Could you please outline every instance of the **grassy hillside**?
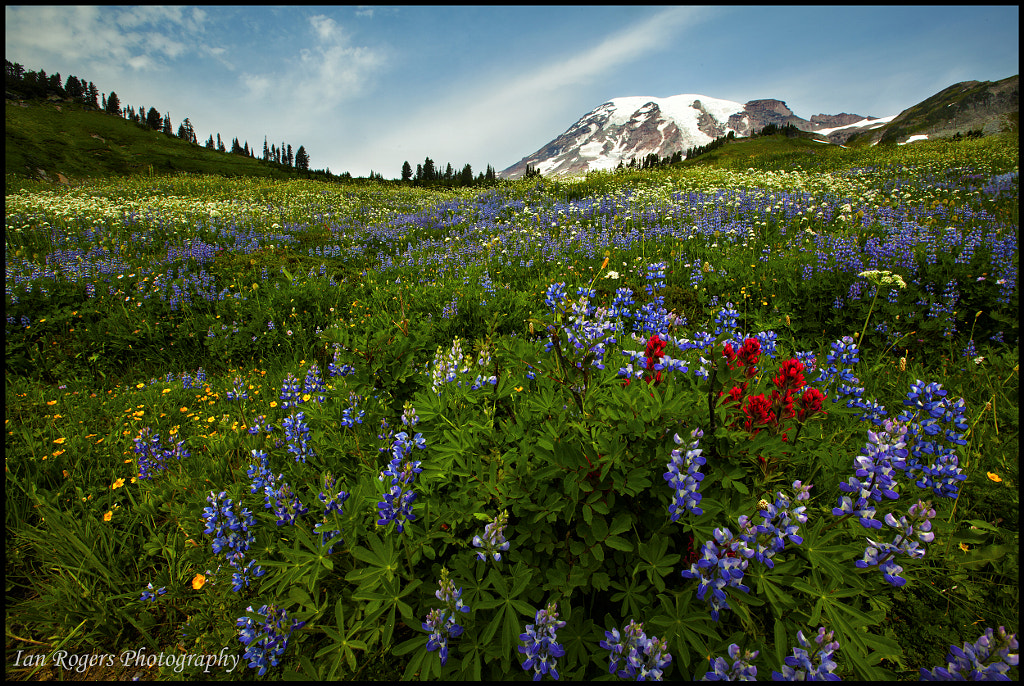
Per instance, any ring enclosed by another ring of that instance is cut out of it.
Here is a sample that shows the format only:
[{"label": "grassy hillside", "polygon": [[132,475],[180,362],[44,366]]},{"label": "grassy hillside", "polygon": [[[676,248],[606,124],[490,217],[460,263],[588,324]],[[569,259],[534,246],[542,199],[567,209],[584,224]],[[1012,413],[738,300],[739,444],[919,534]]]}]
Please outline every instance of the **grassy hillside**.
[{"label": "grassy hillside", "polygon": [[730,168],[746,168],[750,166],[761,167],[768,160],[781,164],[783,169],[790,162],[812,160],[822,154],[822,151],[833,146],[815,141],[813,134],[802,132],[792,137],[781,134],[729,140],[721,147],[701,155],[695,159],[683,161],[682,166],[708,166]]},{"label": "grassy hillside", "polygon": [[904,111],[890,123],[879,129],[855,135],[849,139],[848,145],[893,144],[904,141],[914,134],[926,134],[936,137],[949,137],[958,132],[963,133],[973,129],[982,129],[988,134],[1015,128],[1017,118],[1019,77],[1015,76],[995,82],[969,81],[955,84]]},{"label": "grassy hillside", "polygon": [[130,121],[75,104],[40,101],[8,102],[6,106],[5,173],[26,177],[57,179],[58,173],[71,180],[90,177],[144,173],[162,174],[180,172],[215,174],[225,176],[249,176],[279,178],[296,178],[297,170],[234,154],[218,152],[180,139],[147,129]]}]

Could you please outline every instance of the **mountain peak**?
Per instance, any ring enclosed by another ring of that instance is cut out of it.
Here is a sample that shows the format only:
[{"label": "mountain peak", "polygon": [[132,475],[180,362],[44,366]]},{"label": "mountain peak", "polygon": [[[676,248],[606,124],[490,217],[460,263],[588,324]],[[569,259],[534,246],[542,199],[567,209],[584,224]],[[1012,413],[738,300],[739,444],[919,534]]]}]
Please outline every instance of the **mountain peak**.
[{"label": "mountain peak", "polygon": [[[769,124],[781,126],[792,124],[802,130],[811,131],[853,123],[830,119],[831,115],[815,115],[819,121],[808,121],[796,116],[783,101],[772,99],[751,100],[745,104],[698,94],[680,94],[668,97],[628,96],[614,98],[597,107],[580,119],[562,134],[529,156],[501,172],[499,176],[509,179],[523,175],[528,165],[535,167],[543,175],[571,175],[596,170],[609,170],[653,154],[664,158],[693,147],[705,145],[731,131],[738,136],[747,136]],[[865,117],[843,114],[835,117],[855,117],[858,122]]]}]

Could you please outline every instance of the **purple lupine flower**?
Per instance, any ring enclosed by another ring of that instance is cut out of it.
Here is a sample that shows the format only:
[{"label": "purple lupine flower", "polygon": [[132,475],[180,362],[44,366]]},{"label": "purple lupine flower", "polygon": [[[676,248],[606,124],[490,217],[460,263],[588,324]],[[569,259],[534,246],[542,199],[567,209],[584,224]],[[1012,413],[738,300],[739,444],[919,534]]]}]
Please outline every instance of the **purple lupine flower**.
[{"label": "purple lupine flower", "polygon": [[245,385],[240,376],[236,376],[233,381],[233,388],[227,392],[227,400],[231,401],[234,400],[239,400],[239,401],[248,399],[248,395],[245,389]]},{"label": "purple lupine flower", "polygon": [[738,644],[731,644],[728,649],[728,654],[733,663],[731,669],[724,658],[716,657],[710,660],[711,671],[706,673],[703,680],[712,681],[756,681],[757,668],[750,663],[759,656],[759,651],[743,651],[742,656]]},{"label": "purple lupine flower", "polygon": [[556,631],[565,626],[566,622],[557,620],[557,603],[550,603],[546,608],[538,611],[535,617],[535,623],[526,625],[526,632],[520,635],[520,639],[525,644],[518,648],[519,652],[526,655],[527,659],[521,664],[524,671],[534,670],[533,681],[540,680],[543,675],[550,673],[553,678],[558,680],[557,659],[565,654],[564,648],[556,642]]},{"label": "purple lupine flower", "polygon": [[[694,440],[690,443],[684,455],[679,449],[674,449],[671,454],[671,460],[664,478],[675,491],[674,501],[669,505],[670,521],[677,521],[684,510],[696,515],[703,515],[703,510],[698,506],[702,498],[699,489],[704,476],[699,470],[706,462],[706,458],[701,456],[702,449],[698,447],[699,441],[703,436],[703,432],[699,427],[692,431],[691,436]],[[682,439],[675,433],[674,438],[677,445],[682,445]]]},{"label": "purple lupine flower", "polygon": [[324,545],[331,543],[326,554],[333,554],[334,546],[344,542],[340,539],[341,531],[336,529],[328,530],[328,516],[333,512],[343,516],[342,506],[349,497],[348,493],[340,491],[333,496],[329,495],[335,486],[335,480],[332,474],[326,474],[324,480],[324,492],[318,493],[318,498],[325,506],[322,521],[314,526],[314,532],[321,534],[321,540]]},{"label": "purple lupine flower", "polygon": [[[710,606],[712,620],[718,622],[721,609],[729,609],[725,588],[732,587],[747,594],[750,588],[741,583],[751,557],[771,568],[775,565],[771,558],[785,548],[786,541],[799,545],[803,540],[798,534],[799,525],[807,522],[806,506],[791,507],[792,498],[779,491],[773,503],[763,499],[757,504],[763,523],[755,525],[749,516],[739,516],[739,533],[735,536],[726,528],[716,528],[713,533],[715,539],[705,542],[701,549],[701,558],[680,574],[684,577],[699,580],[697,594],[698,600],[706,600]],[[804,485],[798,481],[793,483],[797,501],[806,500],[812,485]]]},{"label": "purple lupine flower", "polygon": [[282,390],[279,398],[282,402],[281,409],[289,409],[303,403],[299,387],[299,383],[297,378],[293,374],[289,372],[285,378],[282,385]]},{"label": "purple lupine flower", "polygon": [[903,554],[915,559],[922,559],[926,552],[920,543],[929,543],[935,538],[931,530],[931,520],[937,514],[930,504],[920,501],[911,506],[907,516],[901,516],[898,521],[891,513],[885,516],[886,525],[899,530],[892,543],[879,543],[867,538],[868,545],[863,559],[855,561],[855,566],[862,568],[877,565],[888,583],[896,587],[905,586],[906,580],[898,575],[903,570],[895,561],[895,555]]},{"label": "purple lupine flower", "polygon": [[135,445],[133,450],[139,457],[139,465],[140,479],[151,480],[156,472],[163,471],[166,467],[165,463],[168,458],[174,458],[180,461],[184,457],[190,457],[184,441],[179,441],[170,449],[163,449],[161,443],[159,434],[155,434],[150,438],[150,427],[144,427],[133,441]]},{"label": "purple lupine flower", "polygon": [[[658,681],[662,680],[663,670],[670,664],[672,659],[667,647],[667,641],[659,640],[655,637],[647,638],[643,630],[643,624],[630,620],[623,632],[625,637],[621,638],[617,627],[605,633],[606,640],[600,642],[600,646],[610,651],[610,663],[609,672],[620,677],[641,681],[651,680]],[[619,659],[625,659],[624,668],[616,672]]]},{"label": "purple lupine flower", "polygon": [[166,593],[166,586],[155,590],[151,581],[147,586],[147,589],[142,592],[140,600],[146,602],[154,602],[158,595],[162,595]]},{"label": "purple lupine flower", "polygon": [[464,604],[461,598],[462,589],[455,589],[447,568],[442,567],[439,584],[440,588],[435,595],[440,601],[446,603],[448,609],[432,609],[428,615],[427,621],[422,624],[424,630],[430,632],[427,644],[428,651],[440,650],[439,656],[442,665],[446,664],[448,653],[448,638],[457,638],[463,631],[463,627],[456,623],[457,612],[470,613],[470,608]]},{"label": "purple lupine flower", "polygon": [[869,504],[869,499],[880,503],[883,497],[894,500],[900,496],[894,489],[896,485],[896,469],[906,470],[908,425],[900,421],[886,420],[881,431],[868,431],[868,442],[854,461],[855,475],[839,485],[840,490],[852,496],[840,496],[837,508],[832,511],[836,517],[856,513],[862,526],[873,529],[881,529],[881,523],[874,519],[875,508]]},{"label": "purple lupine flower", "polygon": [[249,560],[244,566],[240,566],[237,572],[233,573],[232,578],[232,590],[237,593],[244,587],[248,587],[252,578],[262,576],[266,573],[263,568],[255,564],[255,560]]},{"label": "purple lupine flower", "polygon": [[313,361],[304,379],[304,393],[314,396],[317,402],[322,404],[327,399],[322,395],[325,391],[325,385],[321,377],[320,369],[317,363]]},{"label": "purple lupine flower", "polygon": [[[782,673],[773,671],[773,680],[801,681],[820,680],[835,681],[841,678],[831,672],[839,665],[832,659],[833,652],[839,648],[839,643],[833,640],[833,632],[820,627],[814,639],[814,644],[805,638],[802,631],[798,631],[798,641],[801,647],[793,648],[793,655],[785,658],[785,664]],[[813,664],[813,659],[817,659],[817,665]]]},{"label": "purple lupine flower", "polygon": [[974,681],[989,680],[1009,681],[1007,674],[1009,668],[1019,666],[1019,653],[1010,653],[1019,649],[1017,634],[1008,634],[1002,625],[995,633],[992,628],[988,628],[974,644],[965,643],[962,650],[954,645],[950,646],[946,667],[936,667],[931,670],[920,668],[920,679],[929,681],[936,680],[970,680]]},{"label": "purple lupine flower", "polygon": [[389,464],[389,468],[380,474],[379,480],[383,481],[390,476],[390,487],[378,503],[379,517],[377,524],[383,526],[395,521],[398,533],[402,533],[404,529],[403,520],[415,521],[416,517],[413,513],[413,503],[417,497],[411,488],[417,474],[421,472],[420,461],[408,460],[404,459],[414,445],[421,449],[426,447],[425,440],[420,433],[410,440],[406,432],[400,432],[395,436],[392,449],[393,457]]},{"label": "purple lupine flower", "polygon": [[510,545],[504,536],[504,529],[508,521],[508,513],[506,509],[495,517],[493,521],[486,526],[483,539],[478,534],[472,538],[472,546],[484,549],[477,553],[477,558],[485,562],[488,556],[492,556],[496,562],[501,560],[501,554],[509,549]]},{"label": "purple lupine flower", "polygon": [[[955,498],[958,492],[958,482],[966,479],[959,465],[955,445],[965,445],[964,432],[968,429],[965,418],[966,406],[962,398],[952,403],[945,397],[947,392],[937,383],[924,384],[919,379],[911,388],[904,403],[911,409],[903,412],[897,419],[909,423],[908,440],[912,457],[906,462],[905,470],[909,478],[914,478],[919,471],[922,475],[915,483],[920,488],[931,488],[935,494],[941,497]],[[920,459],[932,459],[932,465],[922,465]],[[943,432],[940,421],[950,426]],[[943,445],[942,438],[946,441],[949,445]]]},{"label": "purple lupine flower", "polygon": [[749,588],[741,583],[749,558],[754,555],[754,551],[747,547],[746,542],[738,536],[734,538],[728,528],[716,528],[713,533],[715,538],[706,542],[702,546],[700,559],[691,565],[690,570],[682,570],[681,575],[685,578],[699,579],[697,594],[699,600],[707,600],[710,606],[712,620],[718,622],[720,610],[729,608],[724,588],[730,586],[744,592],[749,592]]},{"label": "purple lupine flower", "polygon": [[[288,627],[288,611],[273,605],[264,605],[256,613],[261,616],[261,621],[254,620],[248,615],[238,618],[236,625],[239,630],[239,641],[247,647],[244,658],[248,660],[248,667],[260,669],[257,675],[261,676],[266,673],[268,666],[277,666],[279,658],[286,649],[291,634],[305,625],[305,621],[292,620]],[[253,607],[249,606],[246,612],[253,612]],[[263,638],[256,640],[258,636],[264,634]]]},{"label": "purple lupine flower", "polygon": [[294,525],[299,517],[308,513],[308,507],[303,506],[297,495],[292,493],[287,483],[284,483],[277,491],[274,497],[273,512],[278,517],[277,526]]},{"label": "purple lupine flower", "polygon": [[315,457],[316,453],[309,443],[309,436],[310,430],[305,421],[305,416],[303,412],[293,413],[283,420],[283,426],[288,444],[287,451],[295,456],[295,461],[305,463],[308,457]]}]

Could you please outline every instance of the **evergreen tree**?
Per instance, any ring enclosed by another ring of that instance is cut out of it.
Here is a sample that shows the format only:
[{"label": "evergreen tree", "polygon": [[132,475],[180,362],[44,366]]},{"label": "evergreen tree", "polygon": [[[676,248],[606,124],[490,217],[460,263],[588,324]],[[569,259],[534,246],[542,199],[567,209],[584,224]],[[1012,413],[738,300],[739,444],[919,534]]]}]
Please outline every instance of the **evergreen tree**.
[{"label": "evergreen tree", "polygon": [[170,118],[169,113],[164,115],[162,126],[162,132],[167,135],[170,136],[172,131],[171,126],[171,122]]},{"label": "evergreen tree", "polygon": [[460,174],[459,180],[461,185],[467,186],[472,185],[473,181],[473,175],[471,166],[468,162],[463,168]]},{"label": "evergreen tree", "polygon": [[434,166],[434,162],[427,156],[423,165],[423,178],[427,181],[431,181],[435,179],[436,174]]},{"label": "evergreen tree", "polygon": [[232,139],[232,144],[231,153],[235,154],[239,154],[243,152],[242,148],[238,141],[237,137]]},{"label": "evergreen tree", "polygon": [[80,98],[83,94],[83,90],[79,81],[73,74],[68,77],[64,87],[66,94],[70,97],[76,99]]},{"label": "evergreen tree", "polygon": [[106,97],[105,95],[101,95],[102,99],[102,109],[105,113],[107,110]]},{"label": "evergreen tree", "polygon": [[214,139],[213,138],[213,134],[211,134],[208,139],[205,145],[206,149],[215,149]]},{"label": "evergreen tree", "polygon": [[446,167],[444,177],[446,181],[451,181],[454,176],[454,172],[451,163],[449,162]]},{"label": "evergreen tree", "polygon": [[263,149],[263,154],[262,159],[268,162],[270,154],[269,150],[266,135],[265,137]]},{"label": "evergreen tree", "polygon": [[6,64],[6,82],[11,83],[11,82],[20,84],[24,77],[25,71],[23,66],[18,63],[13,63],[8,60],[5,60]]},{"label": "evergreen tree", "polygon": [[159,112],[155,108],[151,107],[148,112],[146,118],[146,126],[153,130],[158,130],[162,124],[162,118]]},{"label": "evergreen tree", "polygon": [[418,162],[415,177],[415,181],[421,181],[423,178],[423,165]]},{"label": "evergreen tree", "polygon": [[294,166],[294,158],[292,148],[290,144],[287,147],[287,165],[290,167]]},{"label": "evergreen tree", "polygon": [[309,170],[309,159],[304,146],[300,145],[295,155],[295,166],[298,170],[307,171]]},{"label": "evergreen tree", "polygon": [[197,141],[193,125],[191,124],[190,119],[186,117],[182,123],[182,127],[184,134],[182,138],[194,144],[198,143]]},{"label": "evergreen tree", "polygon": [[96,87],[93,82],[89,82],[87,90],[87,94],[88,104],[97,109],[99,109],[99,105],[98,101],[99,93]]},{"label": "evergreen tree", "polygon": [[105,111],[111,114],[120,116],[121,112],[121,107],[119,99],[115,92],[111,91],[106,101]]},{"label": "evergreen tree", "polygon": [[217,135],[217,150],[220,152],[226,152],[226,149],[219,133]]},{"label": "evergreen tree", "polygon": [[403,164],[401,174],[401,181],[406,182],[411,181],[413,173],[411,166],[407,160]]}]

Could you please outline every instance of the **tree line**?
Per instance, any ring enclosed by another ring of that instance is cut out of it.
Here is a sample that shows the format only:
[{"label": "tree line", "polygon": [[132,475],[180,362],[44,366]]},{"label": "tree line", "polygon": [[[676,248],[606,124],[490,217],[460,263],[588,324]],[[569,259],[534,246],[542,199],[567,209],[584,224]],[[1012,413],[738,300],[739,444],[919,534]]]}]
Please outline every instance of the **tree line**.
[{"label": "tree line", "polygon": [[416,185],[445,186],[457,187],[479,185],[488,185],[498,183],[494,168],[488,163],[485,172],[479,173],[474,177],[471,165],[467,163],[458,171],[448,162],[443,171],[428,155],[423,163],[417,164],[415,173],[407,160],[403,163],[401,173],[401,182],[410,183]]},{"label": "tree line", "polygon": [[[174,135],[170,114],[160,112],[154,107],[123,105],[114,90],[105,95],[99,91],[93,82],[71,75],[63,80],[58,72],[49,75],[43,70],[26,70],[21,64],[6,60],[5,83],[5,99],[48,99],[69,101],[128,120],[142,127],[184,140],[195,145],[199,145],[193,124],[188,117],[183,120]],[[301,145],[294,152],[291,144],[269,144],[265,136],[262,155],[257,159],[254,148],[236,138],[232,140],[230,152],[328,179],[334,178],[329,169],[311,171],[308,151]],[[212,133],[206,141],[204,147],[224,153],[228,152],[221,135],[216,133],[216,144]]]}]

